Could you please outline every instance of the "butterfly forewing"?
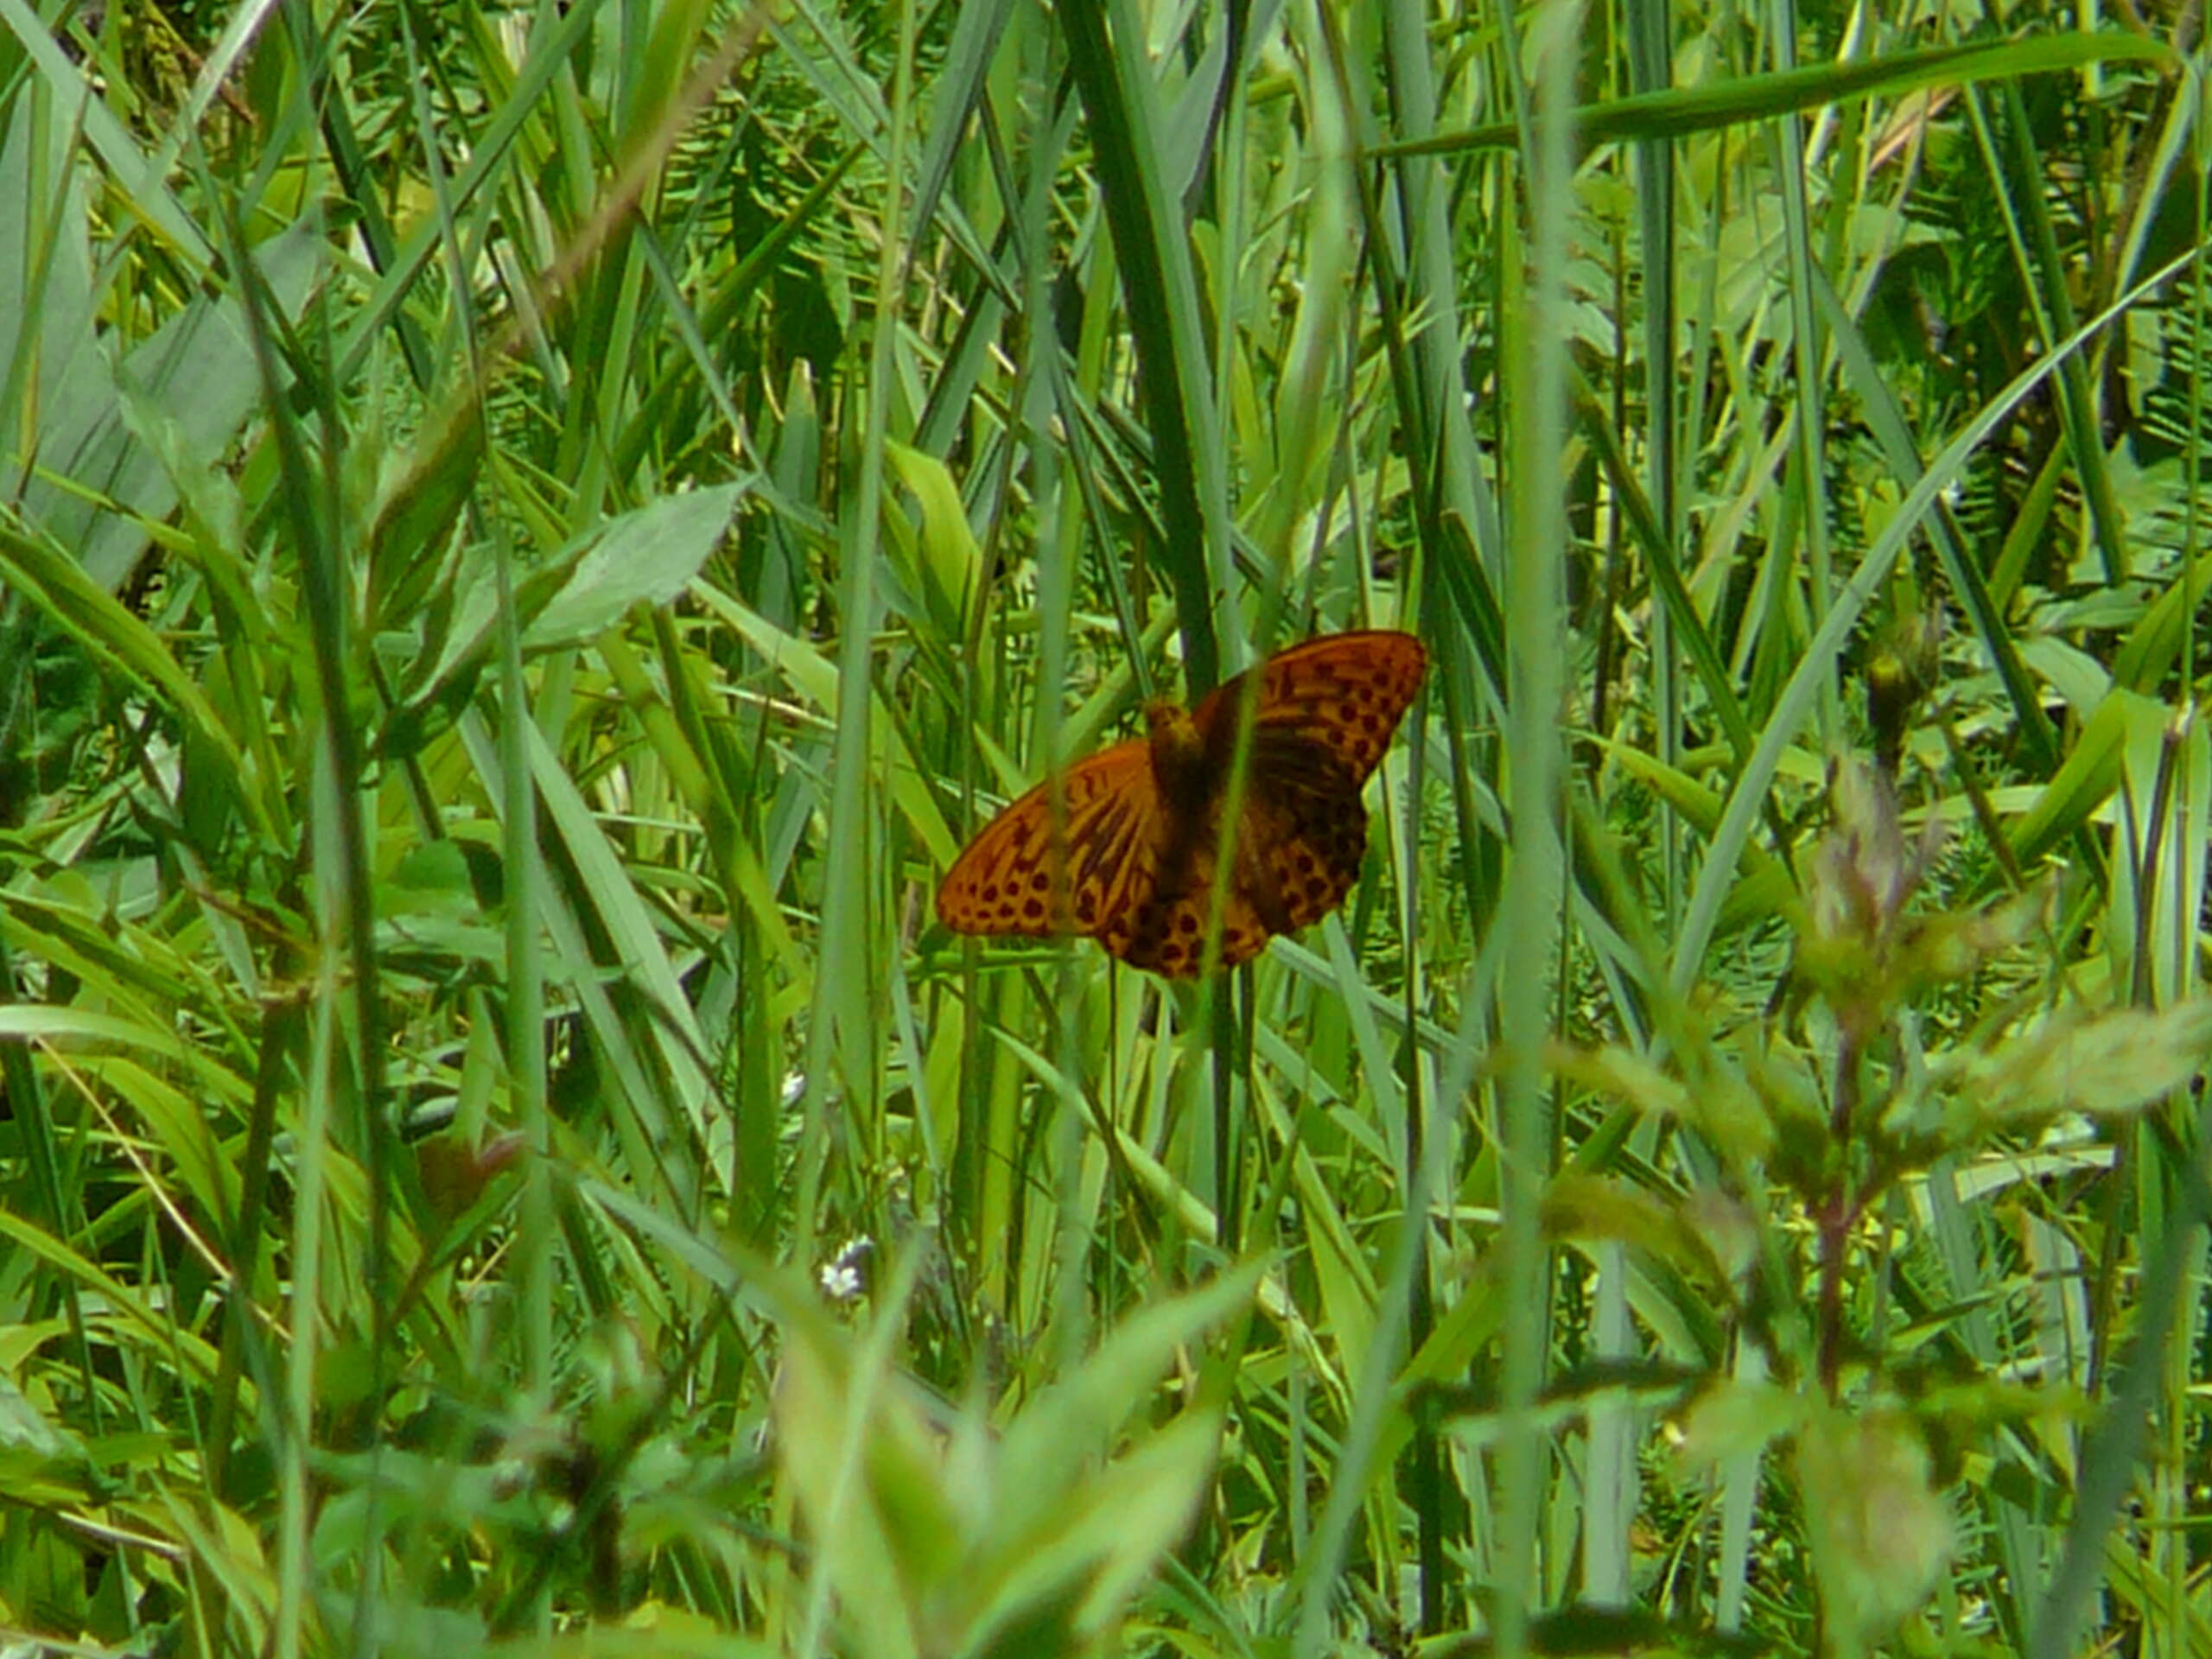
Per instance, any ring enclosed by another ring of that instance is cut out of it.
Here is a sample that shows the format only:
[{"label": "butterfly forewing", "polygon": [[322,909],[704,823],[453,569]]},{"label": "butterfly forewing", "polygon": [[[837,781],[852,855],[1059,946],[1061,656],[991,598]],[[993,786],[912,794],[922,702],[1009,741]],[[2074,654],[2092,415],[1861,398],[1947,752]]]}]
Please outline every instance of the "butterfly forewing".
[{"label": "butterfly forewing", "polygon": [[[1395,726],[1413,701],[1426,671],[1427,652],[1418,639],[1406,633],[1378,630],[1325,635],[1281,652],[1252,671],[1262,677],[1254,720],[1255,742],[1263,732],[1295,738],[1348,767],[1355,786],[1363,784],[1386,752]],[[1213,743],[1233,753],[1235,719],[1242,700],[1242,675],[1217,689],[1193,710],[1193,719]]]},{"label": "butterfly forewing", "polygon": [[964,850],[948,873],[937,897],[938,918],[957,932],[1046,937],[1060,933],[1094,934],[1111,918],[1131,908],[1137,888],[1148,884],[1157,810],[1147,745],[1140,741],[1120,743],[1075,764],[1062,777],[1065,827],[1056,835],[1050,785],[1041,785],[1006,809]]}]

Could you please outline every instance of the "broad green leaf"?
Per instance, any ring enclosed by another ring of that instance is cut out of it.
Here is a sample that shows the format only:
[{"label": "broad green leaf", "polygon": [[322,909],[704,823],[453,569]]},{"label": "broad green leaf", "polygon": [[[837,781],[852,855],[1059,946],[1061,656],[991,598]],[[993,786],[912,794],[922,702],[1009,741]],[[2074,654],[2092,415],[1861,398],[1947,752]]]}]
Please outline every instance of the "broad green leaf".
[{"label": "broad green leaf", "polygon": [[[984,563],[956,484],[942,460],[900,444],[889,443],[886,451],[901,481],[914,496],[919,510],[921,565],[918,572],[929,612],[946,637],[963,639],[967,634],[969,613]],[[894,537],[894,549],[904,544]]]},{"label": "broad green leaf", "polygon": [[2085,722],[2060,768],[2027,811],[2011,828],[2015,857],[2023,867],[2031,867],[2057,844],[2091,821],[2119,782],[2125,746],[2131,733],[2146,725],[2162,729],[2167,715],[2162,706],[2124,689],[2116,689],[2105,697]]},{"label": "broad green leaf", "polygon": [[561,585],[531,620],[524,636],[526,646],[534,652],[586,642],[620,620],[633,606],[668,604],[684,590],[714,550],[748,487],[741,483],[664,496],[610,521]]}]

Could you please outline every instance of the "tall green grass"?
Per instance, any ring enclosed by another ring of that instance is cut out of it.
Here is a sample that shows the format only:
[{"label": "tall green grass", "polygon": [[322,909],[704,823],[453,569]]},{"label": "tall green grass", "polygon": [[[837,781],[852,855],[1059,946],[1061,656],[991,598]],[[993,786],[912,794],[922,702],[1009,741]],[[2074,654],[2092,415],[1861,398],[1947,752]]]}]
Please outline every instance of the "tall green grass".
[{"label": "tall green grass", "polygon": [[[961,7],[5,14],[0,42],[0,1631],[82,1652],[1323,1652],[2202,1650],[2202,947],[2209,759],[2196,719],[2203,204],[2194,44],[2023,12],[2002,36],[1827,10]],[[933,922],[935,878],[1001,802],[1122,729],[1150,692],[1195,694],[1292,639],[1367,624],[1418,631],[1433,668],[1376,786],[1369,868],[1344,912],[1212,983],[1163,985],[1079,943],[962,942]]]}]

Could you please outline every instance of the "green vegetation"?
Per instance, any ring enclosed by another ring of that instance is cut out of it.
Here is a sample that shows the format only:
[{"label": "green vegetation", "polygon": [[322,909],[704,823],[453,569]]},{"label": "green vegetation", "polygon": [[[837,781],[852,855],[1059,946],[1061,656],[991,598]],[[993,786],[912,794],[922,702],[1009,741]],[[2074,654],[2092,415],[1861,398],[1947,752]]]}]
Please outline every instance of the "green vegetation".
[{"label": "green vegetation", "polygon": [[[2082,32],[2080,9],[1137,7],[1113,0],[897,7],[151,7],[7,3],[0,41],[0,1650],[143,1654],[1199,1654],[2212,1652],[2204,1401],[2206,892],[2212,744],[2198,718],[2208,207],[2197,14]],[[935,923],[935,880],[996,805],[1178,693],[1307,634],[1371,624],[1418,632],[1431,672],[1375,783],[1366,874],[1344,911],[1216,982],[1165,986],[1081,942],[968,942]]]}]

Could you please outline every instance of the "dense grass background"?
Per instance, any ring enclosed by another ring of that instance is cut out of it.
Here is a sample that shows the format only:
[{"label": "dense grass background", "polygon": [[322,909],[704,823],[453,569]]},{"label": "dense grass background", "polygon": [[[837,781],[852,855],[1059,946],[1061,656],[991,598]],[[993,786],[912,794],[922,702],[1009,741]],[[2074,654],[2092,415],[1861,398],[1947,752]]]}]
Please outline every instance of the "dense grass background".
[{"label": "dense grass background", "polygon": [[[2206,155],[2197,19],[2054,8],[1058,6],[50,7],[0,9],[0,1625],[9,1652],[2207,1652],[2202,925],[2211,754],[2198,721]],[[934,878],[999,802],[1124,725],[1149,690],[1200,690],[1276,644],[1369,623],[1418,631],[1435,667],[1376,785],[1368,873],[1344,912],[1219,984],[1164,988],[1084,945],[968,944],[933,924]]]}]

